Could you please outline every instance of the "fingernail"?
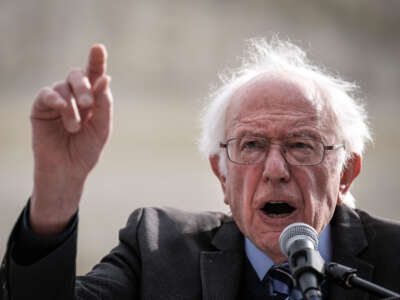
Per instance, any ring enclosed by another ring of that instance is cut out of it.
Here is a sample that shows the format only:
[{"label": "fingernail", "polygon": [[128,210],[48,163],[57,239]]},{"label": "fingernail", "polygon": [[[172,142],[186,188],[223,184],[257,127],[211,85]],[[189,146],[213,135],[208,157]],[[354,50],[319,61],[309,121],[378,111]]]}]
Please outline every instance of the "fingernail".
[{"label": "fingernail", "polygon": [[92,105],[93,103],[93,98],[91,94],[87,93],[82,95],[79,98],[79,105],[82,107],[87,107]]},{"label": "fingernail", "polygon": [[68,131],[72,133],[74,133],[78,131],[79,131],[80,127],[80,122],[77,121],[72,119],[68,121]]}]

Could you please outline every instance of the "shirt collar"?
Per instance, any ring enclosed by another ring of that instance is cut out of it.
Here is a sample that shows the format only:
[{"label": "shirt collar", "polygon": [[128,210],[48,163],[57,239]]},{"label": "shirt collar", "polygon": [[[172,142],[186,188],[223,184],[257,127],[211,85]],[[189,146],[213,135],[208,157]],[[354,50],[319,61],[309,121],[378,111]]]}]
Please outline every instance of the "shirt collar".
[{"label": "shirt collar", "polygon": [[[257,274],[261,281],[268,271],[274,264],[272,260],[265,253],[260,250],[246,237],[245,240],[245,251],[248,258],[250,262]],[[331,236],[331,231],[330,224],[328,224],[321,233],[319,237],[319,243],[318,250],[321,256],[326,262],[330,262],[332,257]]]}]

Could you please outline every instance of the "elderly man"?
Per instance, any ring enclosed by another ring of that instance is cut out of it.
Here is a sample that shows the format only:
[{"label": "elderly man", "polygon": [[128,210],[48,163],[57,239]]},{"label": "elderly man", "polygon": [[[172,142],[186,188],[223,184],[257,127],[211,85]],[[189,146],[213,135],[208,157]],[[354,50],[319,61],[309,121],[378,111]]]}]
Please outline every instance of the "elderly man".
[{"label": "elderly man", "polygon": [[[97,45],[90,50],[88,69],[71,71],[65,80],[40,91],[34,103],[31,114],[35,166],[33,194],[11,234],[1,273],[3,299],[231,299],[302,299],[298,289],[273,274],[285,274],[285,257],[280,251],[278,239],[283,229],[291,223],[302,222],[312,226],[320,235],[320,252],[325,261],[334,261],[356,268],[360,276],[399,292],[398,277],[400,273],[400,227],[398,223],[377,219],[360,210],[354,210],[354,200],[348,190],[359,173],[364,145],[370,138],[365,113],[359,100],[352,98],[356,86],[324,73],[307,61],[304,52],[294,45],[274,39],[269,43],[264,40],[254,40],[240,69],[233,73],[212,96],[203,118],[202,150],[209,158],[212,169],[221,184],[225,203],[231,208],[231,217],[220,213],[190,213],[172,209],[149,208],[136,210],[130,217],[126,227],[120,231],[119,244],[85,276],[75,277],[75,268],[78,207],[85,181],[90,171],[97,163],[111,130],[112,100],[106,68],[106,53],[103,46]],[[346,291],[332,282],[322,284],[325,299],[366,299],[366,293],[354,290]]]}]

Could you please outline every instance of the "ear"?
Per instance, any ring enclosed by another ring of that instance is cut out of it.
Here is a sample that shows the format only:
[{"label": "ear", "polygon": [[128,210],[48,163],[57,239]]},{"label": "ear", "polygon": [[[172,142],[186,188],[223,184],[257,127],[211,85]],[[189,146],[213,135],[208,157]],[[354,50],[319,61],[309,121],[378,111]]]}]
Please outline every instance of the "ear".
[{"label": "ear", "polygon": [[224,195],[224,200],[225,204],[229,204],[229,203],[226,196],[226,177],[222,174],[220,169],[219,166],[219,162],[220,158],[219,155],[213,155],[209,157],[210,164],[213,171],[213,172],[220,182]]},{"label": "ear", "polygon": [[342,172],[340,181],[339,194],[337,205],[341,205],[343,203],[344,195],[348,192],[353,181],[359,174],[361,170],[361,164],[362,166],[361,158],[359,154],[353,153],[351,158],[347,161],[346,165]]}]

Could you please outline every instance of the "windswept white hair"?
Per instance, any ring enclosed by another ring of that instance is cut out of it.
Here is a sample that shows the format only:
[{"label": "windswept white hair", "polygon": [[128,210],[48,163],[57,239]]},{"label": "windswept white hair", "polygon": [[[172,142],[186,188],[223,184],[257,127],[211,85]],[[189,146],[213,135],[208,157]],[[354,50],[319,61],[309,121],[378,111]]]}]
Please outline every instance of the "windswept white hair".
[{"label": "windswept white hair", "polygon": [[[313,64],[307,59],[306,54],[302,49],[290,42],[280,40],[275,36],[269,41],[262,39],[252,39],[248,41],[246,53],[239,68],[226,71],[220,75],[221,86],[209,95],[209,100],[202,115],[202,135],[200,141],[200,150],[206,156],[219,155],[219,167],[221,172],[226,175],[226,150],[220,147],[220,142],[225,142],[225,117],[227,108],[234,93],[247,82],[261,74],[278,75],[286,74],[306,79],[299,82],[305,93],[310,94],[310,86],[305,82],[309,82],[314,88],[312,101],[315,105],[323,107],[333,114],[337,137],[345,144],[345,154],[341,162],[343,168],[354,153],[362,156],[366,143],[372,140],[367,123],[367,116],[362,99],[358,97],[358,85],[343,80],[337,76],[333,75]],[[355,207],[355,200],[348,192],[344,202],[351,207]]]}]

